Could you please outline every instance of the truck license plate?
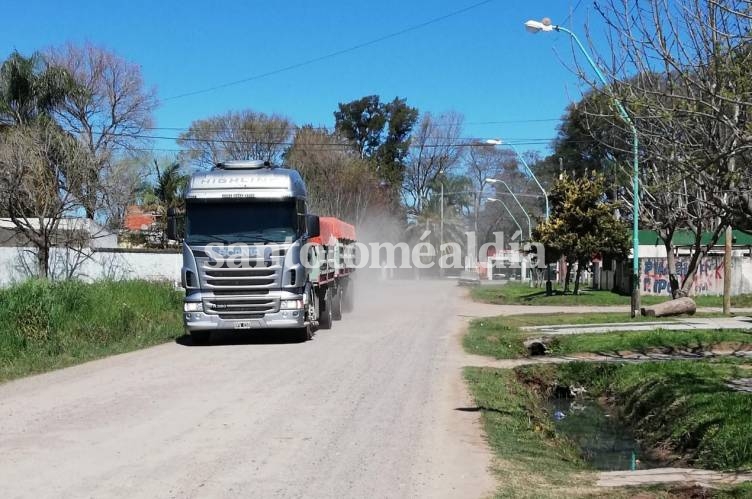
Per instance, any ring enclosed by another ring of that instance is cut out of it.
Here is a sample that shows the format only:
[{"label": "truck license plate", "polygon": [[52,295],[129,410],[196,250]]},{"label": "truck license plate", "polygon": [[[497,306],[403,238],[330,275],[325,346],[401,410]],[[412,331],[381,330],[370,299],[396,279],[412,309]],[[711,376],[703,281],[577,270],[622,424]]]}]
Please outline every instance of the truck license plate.
[{"label": "truck license plate", "polygon": [[234,327],[236,329],[249,329],[253,327],[255,321],[242,321],[234,323]]}]

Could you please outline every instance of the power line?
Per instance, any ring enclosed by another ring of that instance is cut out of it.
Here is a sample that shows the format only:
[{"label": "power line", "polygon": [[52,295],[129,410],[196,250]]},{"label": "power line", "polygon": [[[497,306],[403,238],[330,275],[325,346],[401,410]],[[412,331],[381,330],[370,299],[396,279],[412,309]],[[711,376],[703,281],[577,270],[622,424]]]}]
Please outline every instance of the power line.
[{"label": "power line", "polygon": [[210,92],[263,78],[309,65],[352,52],[413,31],[417,30],[444,20],[464,13],[489,3],[495,0],[484,0],[452,12],[380,37],[320,56],[273,70],[267,72],[201,89],[176,95],[163,99],[163,101],[169,101]]},{"label": "power line", "polygon": [[[541,118],[539,119],[526,119],[487,121],[465,122],[463,126],[496,125],[529,123],[548,122],[557,122],[562,121],[562,118]],[[243,130],[243,133],[249,133],[253,134],[260,133],[264,133],[267,131],[281,131],[287,129],[300,129],[305,128],[317,131],[324,131],[330,133],[336,131],[336,127],[316,126],[302,125],[304,126],[292,125],[288,127],[281,126],[277,127],[267,127],[263,132],[249,131]],[[191,127],[145,127],[144,130],[157,131],[179,131],[177,132],[189,131]],[[201,132],[220,133],[235,131],[229,128],[221,128],[217,129],[202,129]],[[451,127],[457,125],[452,123],[431,123],[435,127]]]},{"label": "power line", "polygon": [[571,10],[570,11],[568,15],[562,23],[559,24],[563,25],[566,25],[571,19],[574,14],[578,9],[580,6],[583,0],[579,0],[573,9]]},{"label": "power line", "polygon": [[[292,146],[296,142],[289,140],[271,140],[267,141],[259,140],[226,139],[212,138],[186,138],[182,140],[186,143],[205,143],[247,145],[274,146]],[[468,138],[459,138],[452,141],[423,144],[419,147],[433,148],[442,147],[491,147],[494,145],[485,143],[482,139],[470,137]],[[548,138],[524,138],[506,140],[502,146],[506,144],[513,145],[522,145],[545,144],[549,143],[554,139]],[[128,137],[144,139],[159,140],[177,140],[181,137],[161,135],[127,134]],[[348,148],[353,146],[349,143],[343,143],[339,144],[328,142],[320,143],[305,143],[304,146],[329,146],[339,148]]]}]

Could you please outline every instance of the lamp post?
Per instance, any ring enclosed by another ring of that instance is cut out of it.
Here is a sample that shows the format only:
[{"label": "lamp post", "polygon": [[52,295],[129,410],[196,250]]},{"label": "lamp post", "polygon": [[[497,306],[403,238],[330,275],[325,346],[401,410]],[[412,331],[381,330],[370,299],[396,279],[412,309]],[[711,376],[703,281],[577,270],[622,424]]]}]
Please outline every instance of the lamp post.
[{"label": "lamp post", "polygon": [[[486,182],[493,184],[500,184],[504,185],[509,192],[513,197],[519,207],[527,218],[528,226],[528,239],[532,241],[532,225],[530,217],[528,213],[520,202],[516,195],[505,181],[491,178],[487,178]],[[502,201],[497,199],[491,198],[487,198],[487,200],[491,200],[498,201],[503,203]],[[520,227],[520,233],[522,230]]]},{"label": "lamp post", "polygon": [[[512,219],[520,232],[522,234],[522,229],[519,222],[512,212],[509,208],[507,204],[501,199],[489,197],[485,199],[489,202],[497,202],[501,204]],[[520,277],[521,281],[525,281],[525,269],[523,264]],[[530,221],[529,217],[523,207],[523,211],[528,218],[528,224]],[[530,285],[533,286],[533,282],[531,279]],[[494,179],[486,179],[489,180],[496,180]],[[511,194],[514,196],[514,193]]]},{"label": "lamp post", "polygon": [[489,139],[484,142],[490,145],[495,145],[499,146],[504,145],[508,145],[513,150],[528,173],[542,192],[543,192],[545,200],[545,216],[547,222],[550,214],[549,204],[549,200],[547,192],[543,187],[527,163],[524,157],[514,145],[509,143],[505,143],[499,139]]},{"label": "lamp post", "polygon": [[[639,163],[638,155],[639,151],[638,132],[632,120],[621,102],[612,96],[613,103],[623,120],[631,130],[633,138],[633,235],[633,262],[632,285],[631,314],[633,318],[638,315],[640,304],[639,279]],[[570,30],[562,26],[552,25],[549,21],[545,22],[530,20],[524,23],[526,30],[531,33],[548,32],[556,31],[568,34],[575,42],[603,85],[608,87],[608,82],[577,36]]]},{"label": "lamp post", "polygon": [[503,200],[496,198],[489,198],[491,197],[485,199],[490,202],[497,202],[501,204],[505,209],[514,222],[520,232],[521,233],[522,233],[522,229],[517,219],[512,213],[508,206]]},{"label": "lamp post", "polygon": [[441,181],[440,208],[440,241],[439,252],[440,258],[439,273],[440,277],[444,277],[444,269],[441,263],[441,258],[443,257],[444,235],[444,183],[445,182]]},{"label": "lamp post", "polygon": [[[502,140],[498,139],[489,139],[485,141],[486,144],[499,146],[504,145],[509,145],[515,153],[518,158],[544,195],[545,203],[545,220],[548,222],[550,215],[550,211],[549,198],[547,192],[543,187],[526,161],[523,156],[513,144],[504,144]],[[551,295],[553,291],[551,280],[551,273],[550,264],[546,263],[547,274],[546,281],[546,294]]]}]

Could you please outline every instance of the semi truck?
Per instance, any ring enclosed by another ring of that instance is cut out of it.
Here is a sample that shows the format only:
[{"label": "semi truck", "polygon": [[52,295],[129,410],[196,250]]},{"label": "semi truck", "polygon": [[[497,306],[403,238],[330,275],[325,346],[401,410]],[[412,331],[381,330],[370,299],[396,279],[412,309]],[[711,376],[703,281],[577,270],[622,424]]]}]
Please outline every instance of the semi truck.
[{"label": "semi truck", "polygon": [[[354,306],[353,270],[355,231],[353,226],[332,217],[320,217],[308,212],[306,185],[295,169],[275,166],[265,161],[227,161],[216,165],[212,170],[192,174],[185,195],[181,279],[185,293],[183,317],[186,330],[197,345],[207,343],[213,330],[260,330],[281,329],[292,330],[300,341],[310,340],[318,328],[328,329]],[[177,237],[179,216],[171,211],[168,215],[168,237]]]}]

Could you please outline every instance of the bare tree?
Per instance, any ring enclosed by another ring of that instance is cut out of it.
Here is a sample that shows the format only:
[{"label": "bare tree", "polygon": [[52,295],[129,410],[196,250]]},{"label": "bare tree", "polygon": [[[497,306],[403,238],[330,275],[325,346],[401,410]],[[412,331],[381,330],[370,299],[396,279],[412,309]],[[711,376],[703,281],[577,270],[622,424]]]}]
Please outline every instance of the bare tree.
[{"label": "bare tree", "polygon": [[231,112],[193,122],[187,132],[181,134],[178,143],[183,149],[180,158],[201,168],[208,168],[221,161],[230,160],[261,160],[273,162],[279,161],[283,153],[287,149],[295,127],[288,118],[277,115],[268,115],[250,110],[236,112]]},{"label": "bare tree", "polygon": [[21,125],[10,128],[7,132],[0,135],[0,208],[9,215],[21,239],[27,241],[36,249],[37,275],[47,279],[50,269],[50,248],[55,245],[66,246],[68,237],[78,238],[77,229],[61,228],[60,223],[64,216],[76,210],[80,205],[76,194],[91,167],[91,156],[79,143],[61,131],[56,124],[45,120],[40,120],[31,125]]},{"label": "bare tree", "polygon": [[460,140],[464,118],[461,114],[454,112],[448,112],[435,117],[430,113],[425,113],[421,118],[413,134],[403,184],[403,198],[410,214],[420,216],[433,190],[437,188],[439,179],[450,174],[458,165],[462,155],[463,145]]},{"label": "bare tree", "polygon": [[120,187],[111,179],[120,177],[116,164],[128,154],[135,152],[149,142],[146,132],[153,124],[153,112],[157,105],[156,90],[145,86],[139,66],[126,60],[105,48],[87,43],[81,47],[71,44],[49,50],[47,56],[52,65],[64,68],[68,71],[79,87],[68,95],[57,114],[58,119],[64,129],[73,134],[85,145],[94,160],[86,177],[80,186],[79,198],[88,218],[94,218],[107,203],[113,201],[113,196],[107,189]]},{"label": "bare tree", "polygon": [[360,226],[373,210],[383,206],[388,194],[381,189],[380,183],[370,168],[367,160],[360,157],[348,140],[343,137],[310,127],[303,127],[298,130],[293,145],[286,156],[288,164],[300,172],[306,183],[309,193],[309,207],[315,212],[338,217]]},{"label": "bare tree", "polygon": [[[639,133],[642,201],[640,217],[664,237],[670,261],[674,255],[670,237],[678,230],[685,229],[693,233],[692,255],[684,282],[680,283],[674,274],[672,281],[673,294],[684,294],[690,290],[699,261],[712,248],[731,219],[734,208],[745,204],[750,178],[740,163],[749,160],[752,138],[749,126],[752,107],[752,84],[748,69],[752,60],[752,39],[750,35],[750,2],[746,0],[691,0],[684,2],[614,0],[596,1],[596,8],[607,25],[610,39],[609,52],[599,58],[600,65],[609,69],[612,84],[604,88],[597,85],[582,67],[579,74],[600,94],[623,103]],[[621,138],[609,142],[626,178],[631,175],[624,156],[631,155],[626,140],[630,132],[612,105],[607,109],[597,107],[589,115],[595,121],[606,120]],[[631,183],[625,181],[619,192],[631,206],[634,194]],[[703,239],[704,233],[710,233],[710,242]]]},{"label": "bare tree", "polygon": [[512,151],[497,148],[493,145],[475,145],[468,148],[465,158],[464,165],[465,175],[471,180],[473,188],[473,226],[475,233],[480,234],[478,225],[481,211],[481,206],[485,189],[488,185],[487,178],[497,178],[507,171],[511,171],[517,167],[517,162]]},{"label": "bare tree", "polygon": [[135,204],[145,187],[148,170],[144,165],[144,158],[124,158],[113,162],[106,170],[101,179],[101,189],[102,213],[109,229],[115,231],[121,229],[129,206]]}]

